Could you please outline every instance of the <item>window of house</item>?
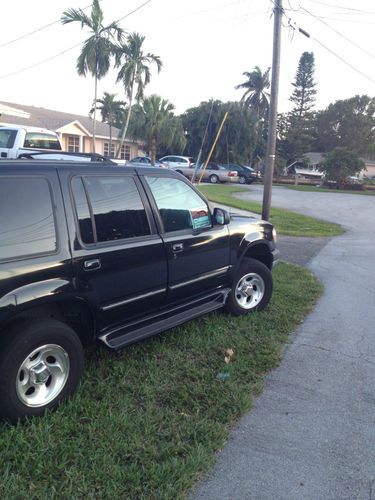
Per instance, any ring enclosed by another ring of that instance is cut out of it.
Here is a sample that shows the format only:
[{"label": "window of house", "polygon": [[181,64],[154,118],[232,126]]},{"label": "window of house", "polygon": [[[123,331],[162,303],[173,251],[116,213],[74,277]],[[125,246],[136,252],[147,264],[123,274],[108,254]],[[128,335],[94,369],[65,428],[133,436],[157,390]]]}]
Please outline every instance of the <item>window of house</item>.
[{"label": "window of house", "polygon": [[123,145],[121,148],[120,154],[120,158],[128,161],[129,159],[130,161],[131,151],[130,146],[126,145]]},{"label": "window of house", "polygon": [[54,252],[57,247],[57,240],[50,188],[47,180],[43,178],[2,177],[0,184],[0,260],[4,260],[34,255]]},{"label": "window of house", "polygon": [[104,150],[103,155],[109,158],[115,158],[115,144],[111,144],[111,149],[109,143],[104,143]]},{"label": "window of house", "polygon": [[154,197],[159,210],[164,227],[165,232],[170,232],[189,229],[197,230],[212,227],[211,216],[207,205],[203,199],[186,183],[178,179],[163,177],[157,177],[145,176]]},{"label": "window of house", "polygon": [[93,243],[114,241],[136,237],[150,235],[150,228],[144,206],[133,178],[129,177],[117,176],[93,176],[77,177],[73,179],[72,187],[82,242],[88,244]]},{"label": "window of house", "polygon": [[77,136],[68,136],[68,151],[71,152],[79,152],[80,150],[79,137]]}]

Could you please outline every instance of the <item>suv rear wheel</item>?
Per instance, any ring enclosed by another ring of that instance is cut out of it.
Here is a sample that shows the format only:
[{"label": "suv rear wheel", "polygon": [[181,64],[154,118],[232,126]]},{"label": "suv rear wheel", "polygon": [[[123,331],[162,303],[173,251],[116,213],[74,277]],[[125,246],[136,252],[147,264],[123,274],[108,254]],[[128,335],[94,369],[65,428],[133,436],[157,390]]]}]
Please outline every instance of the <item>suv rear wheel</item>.
[{"label": "suv rear wheel", "polygon": [[29,416],[40,415],[47,409],[53,409],[64,399],[74,393],[78,385],[83,367],[83,350],[80,340],[73,330],[65,324],[52,319],[48,319],[29,323],[23,322],[8,330],[3,340],[0,358],[0,417],[15,422]]},{"label": "suv rear wheel", "polygon": [[236,316],[257,310],[263,310],[267,305],[271,299],[273,286],[272,275],[268,267],[261,262],[250,258],[244,260],[234,278],[231,292],[228,296],[226,303],[226,309],[232,314]]}]

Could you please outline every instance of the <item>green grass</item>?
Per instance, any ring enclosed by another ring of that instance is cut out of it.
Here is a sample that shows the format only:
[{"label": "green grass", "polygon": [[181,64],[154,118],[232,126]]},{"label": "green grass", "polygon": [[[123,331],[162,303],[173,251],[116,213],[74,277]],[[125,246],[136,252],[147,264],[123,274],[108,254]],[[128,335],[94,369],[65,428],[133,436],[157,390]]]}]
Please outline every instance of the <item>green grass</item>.
[{"label": "green grass", "polygon": [[[322,237],[330,237],[339,235],[343,233],[342,227],[337,224],[324,221],[292,212],[284,209],[276,208],[271,208],[271,221],[277,229],[278,233],[291,236]],[[260,215],[263,210],[261,204],[253,201],[246,201],[234,197],[233,194],[240,192],[249,192],[248,189],[235,186],[226,185],[216,186],[206,186],[202,185],[198,188],[209,200],[236,208],[250,211]]]},{"label": "green grass", "polygon": [[323,188],[318,186],[298,185],[283,185],[279,185],[288,189],[299,191],[314,192],[339,193],[348,194],[354,194],[374,196],[375,194],[375,190],[355,190],[335,189]]},{"label": "green grass", "polygon": [[[55,412],[14,427],[0,423],[0,497],[6,499],[92,499],[96,498],[147,499],[181,499],[200,476],[214,462],[214,453],[223,446],[233,424],[242,414],[250,409],[253,395],[261,392],[264,375],[279,362],[282,347],[291,332],[311,309],[323,288],[306,269],[282,263],[274,270],[275,288],[273,300],[266,311],[235,319],[220,312],[208,315],[171,331],[117,353],[98,348],[90,350],[87,355],[85,374],[77,395]],[[227,348],[235,350],[232,361],[225,365],[224,356]]]}]

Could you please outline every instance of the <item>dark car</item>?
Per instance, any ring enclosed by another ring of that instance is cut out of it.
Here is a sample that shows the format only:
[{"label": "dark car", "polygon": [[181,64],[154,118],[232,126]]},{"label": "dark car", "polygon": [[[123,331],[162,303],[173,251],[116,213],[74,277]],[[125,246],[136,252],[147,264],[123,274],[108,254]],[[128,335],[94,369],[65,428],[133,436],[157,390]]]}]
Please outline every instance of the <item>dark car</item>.
[{"label": "dark car", "polygon": [[0,416],[12,421],[43,413],[74,392],[79,382],[83,365],[83,346],[98,342],[112,349],[117,349],[223,307],[234,316],[265,308],[272,295],[272,268],[277,259],[274,231],[271,223],[233,214],[219,208],[211,209],[206,199],[183,176],[167,169],[121,167],[92,162],[34,160],[4,160],[0,165]]},{"label": "dark car", "polygon": [[236,172],[238,173],[239,181],[240,184],[250,184],[257,180],[258,179],[258,175],[257,173],[252,167],[239,164],[224,164],[224,166],[231,170]]}]

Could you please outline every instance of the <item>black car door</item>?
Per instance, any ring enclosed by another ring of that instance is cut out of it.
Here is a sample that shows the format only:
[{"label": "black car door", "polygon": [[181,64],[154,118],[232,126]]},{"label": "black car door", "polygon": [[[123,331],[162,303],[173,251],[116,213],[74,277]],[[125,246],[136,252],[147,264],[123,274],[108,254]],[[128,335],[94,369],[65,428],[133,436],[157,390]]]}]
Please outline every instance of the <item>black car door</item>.
[{"label": "black car door", "polygon": [[72,243],[73,266],[80,294],[96,309],[98,328],[101,332],[107,328],[156,311],[164,301],[166,292],[167,278],[167,265],[164,244],[156,229],[147,201],[137,176],[119,169],[109,167],[103,168],[97,167],[97,174],[91,168],[87,170],[80,168],[79,173],[63,173],[63,182],[66,198],[73,202],[66,204]]},{"label": "black car door", "polygon": [[205,199],[198,193],[188,181],[173,177],[164,172],[153,175],[148,174],[144,178],[145,188],[150,190],[149,196],[159,217],[160,231],[167,250],[168,268],[168,285],[167,304],[171,304],[186,301],[196,296],[214,289],[226,283],[228,279],[229,261],[229,231],[227,226],[213,225],[210,210]]}]

